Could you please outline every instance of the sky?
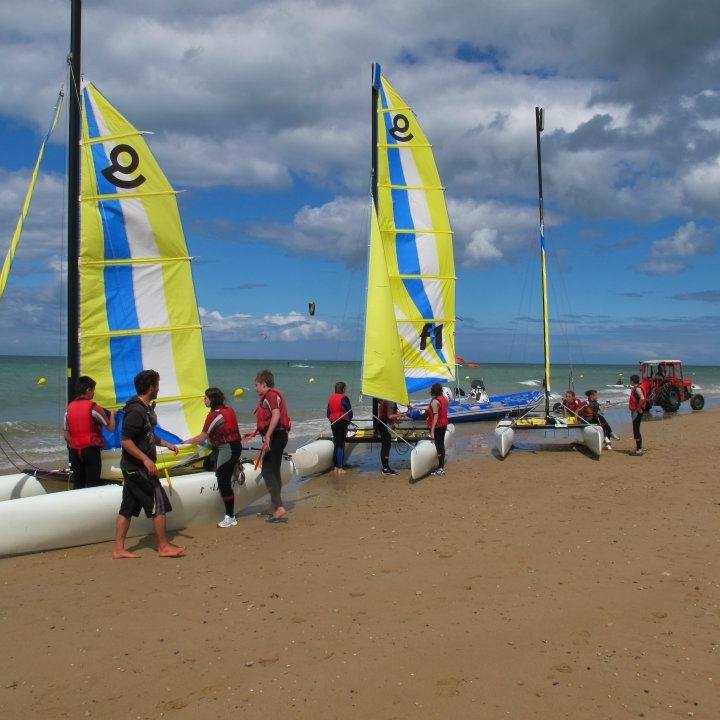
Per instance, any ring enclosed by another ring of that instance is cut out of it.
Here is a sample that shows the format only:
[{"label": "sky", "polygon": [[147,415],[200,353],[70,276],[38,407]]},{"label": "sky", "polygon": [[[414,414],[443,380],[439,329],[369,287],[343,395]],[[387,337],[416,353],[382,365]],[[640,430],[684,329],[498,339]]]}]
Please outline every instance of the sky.
[{"label": "sky", "polygon": [[[544,106],[543,182],[550,274],[553,359],[559,362],[632,363],[649,356],[672,356],[697,364],[720,364],[720,12],[717,2],[646,0],[642,3],[538,0],[415,1],[201,0],[191,3],[178,0],[85,0],[83,22],[83,73],[136,127],[153,132],[149,144],[179,196],[209,358],[361,359],[370,183],[370,66],[376,60],[399,93],[412,105],[434,149],[453,227],[457,280],[456,352],[475,362],[533,362],[541,360],[537,177],[533,107]],[[70,0],[0,0],[0,47],[4,68],[0,81],[0,253],[8,247],[41,139],[47,130],[60,84],[65,81]],[[61,122],[52,139],[8,292],[0,302],[0,354],[63,354],[63,296],[65,128]],[[307,315],[309,301],[317,303],[315,317]]]}]

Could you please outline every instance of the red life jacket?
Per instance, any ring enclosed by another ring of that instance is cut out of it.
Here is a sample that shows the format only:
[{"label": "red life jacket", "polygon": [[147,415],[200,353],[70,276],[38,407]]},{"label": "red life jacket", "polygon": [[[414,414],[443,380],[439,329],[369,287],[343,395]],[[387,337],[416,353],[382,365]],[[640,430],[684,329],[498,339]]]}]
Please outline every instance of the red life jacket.
[{"label": "red life jacket", "polygon": [[208,437],[211,444],[216,447],[226,443],[235,442],[241,442],[241,437],[235,412],[232,408],[221,406],[209,414],[208,419],[208,426],[217,415],[221,415],[224,419],[224,423],[219,427],[210,432]]},{"label": "red life jacket", "polygon": [[[439,406],[437,418],[436,428],[445,427],[448,425],[448,399],[442,394],[432,399],[438,402]],[[430,405],[428,406],[427,421],[428,428],[431,428],[434,420],[434,414],[431,401]]]},{"label": "red life jacket", "polygon": [[[642,388],[640,385],[631,388],[631,392],[629,398],[629,410],[632,412],[643,411],[646,407],[646,402]],[[637,392],[638,388],[643,394],[642,399],[638,398]]]},{"label": "red life jacket", "polygon": [[342,393],[333,393],[328,400],[328,405],[327,409],[329,422],[333,423],[342,418],[347,419],[349,414],[342,405],[342,401],[346,396]]},{"label": "red life jacket", "polygon": [[101,430],[101,426],[93,420],[92,411],[96,407],[102,412],[101,407],[89,399],[79,398],[69,402],[67,409],[67,425],[70,436],[70,447],[78,451],[91,446],[103,447],[105,443]]},{"label": "red life jacket", "polygon": [[566,409],[572,413],[579,413],[580,409],[587,403],[575,397],[572,401],[563,400],[563,404]]},{"label": "red life jacket", "polygon": [[272,411],[264,407],[263,403],[266,398],[271,405],[272,395],[276,395],[280,400],[279,406],[280,418],[278,425],[288,431],[291,429],[291,421],[287,412],[286,402],[280,392],[274,388],[270,388],[260,399],[256,411],[257,430],[264,435],[270,424],[272,416]]}]

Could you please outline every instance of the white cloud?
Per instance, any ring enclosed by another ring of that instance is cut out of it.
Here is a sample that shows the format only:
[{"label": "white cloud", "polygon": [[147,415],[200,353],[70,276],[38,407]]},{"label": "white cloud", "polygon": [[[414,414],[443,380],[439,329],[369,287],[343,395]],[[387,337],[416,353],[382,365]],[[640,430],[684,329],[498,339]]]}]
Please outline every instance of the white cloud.
[{"label": "white cloud", "polygon": [[653,257],[676,256],[690,256],[711,254],[715,248],[715,240],[705,231],[697,226],[695,222],[692,221],[678,228],[672,237],[653,242],[652,253]]},{"label": "white cloud", "polygon": [[638,270],[644,274],[653,275],[674,274],[685,270],[688,266],[684,263],[675,261],[655,259],[651,258],[639,266]]}]

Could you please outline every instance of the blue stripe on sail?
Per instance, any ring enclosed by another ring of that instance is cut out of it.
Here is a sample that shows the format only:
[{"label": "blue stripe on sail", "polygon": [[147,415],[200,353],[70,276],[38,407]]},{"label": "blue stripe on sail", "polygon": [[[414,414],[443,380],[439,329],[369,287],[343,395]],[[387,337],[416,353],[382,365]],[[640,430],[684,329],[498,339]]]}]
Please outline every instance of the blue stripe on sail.
[{"label": "blue stripe on sail", "polygon": [[406,377],[406,385],[408,393],[411,394],[419,391],[431,386],[432,385],[437,382],[442,384],[448,380],[446,377],[428,377],[424,378],[410,377]]},{"label": "blue stripe on sail", "polygon": [[[135,300],[132,268],[128,266],[109,266],[104,269],[105,302],[109,331],[135,330],[140,328]],[[135,392],[133,380],[136,374],[142,370],[141,340],[139,336],[122,336],[110,339],[110,360],[117,401],[123,402],[133,396]],[[103,226],[105,259],[126,259],[131,257],[124,214],[119,200],[100,200],[99,211]],[[102,143],[96,143],[92,147],[96,181],[99,194],[117,195],[117,189],[102,175],[102,170],[111,164]],[[90,137],[99,137],[100,133],[87,89],[85,89],[85,109]]]}]

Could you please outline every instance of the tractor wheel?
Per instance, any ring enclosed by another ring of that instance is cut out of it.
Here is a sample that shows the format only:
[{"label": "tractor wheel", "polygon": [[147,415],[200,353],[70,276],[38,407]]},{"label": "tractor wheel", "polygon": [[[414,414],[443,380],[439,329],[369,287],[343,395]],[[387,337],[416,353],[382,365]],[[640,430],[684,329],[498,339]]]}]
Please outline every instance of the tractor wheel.
[{"label": "tractor wheel", "polygon": [[690,399],[690,405],[693,410],[702,410],[704,406],[704,399],[703,395],[699,394],[693,394]]},{"label": "tractor wheel", "polygon": [[666,384],[661,390],[658,400],[658,404],[662,407],[665,412],[677,412],[681,404],[680,396],[678,390],[670,384]]}]

